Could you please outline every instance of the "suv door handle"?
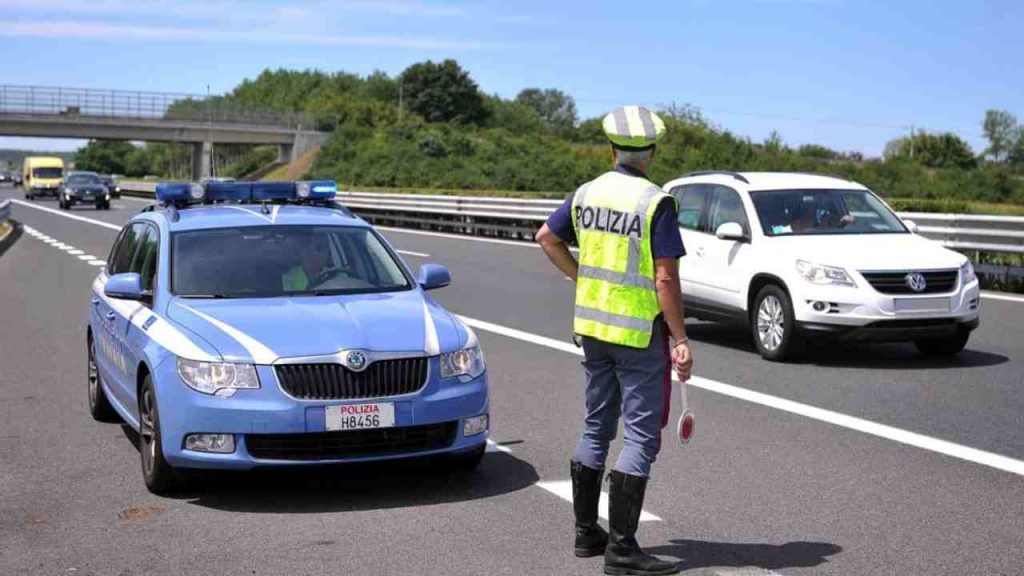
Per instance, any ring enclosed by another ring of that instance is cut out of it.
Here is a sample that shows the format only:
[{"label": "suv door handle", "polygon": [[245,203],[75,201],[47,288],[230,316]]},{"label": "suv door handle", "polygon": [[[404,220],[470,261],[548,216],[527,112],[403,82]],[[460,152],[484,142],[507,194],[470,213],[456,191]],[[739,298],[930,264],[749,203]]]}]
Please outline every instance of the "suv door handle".
[{"label": "suv door handle", "polygon": [[703,246],[699,246],[696,250],[696,255],[699,257],[703,257],[705,254],[705,250]]},{"label": "suv door handle", "polygon": [[104,316],[108,321],[112,321],[114,320],[116,316],[114,312],[112,311],[107,311]]}]

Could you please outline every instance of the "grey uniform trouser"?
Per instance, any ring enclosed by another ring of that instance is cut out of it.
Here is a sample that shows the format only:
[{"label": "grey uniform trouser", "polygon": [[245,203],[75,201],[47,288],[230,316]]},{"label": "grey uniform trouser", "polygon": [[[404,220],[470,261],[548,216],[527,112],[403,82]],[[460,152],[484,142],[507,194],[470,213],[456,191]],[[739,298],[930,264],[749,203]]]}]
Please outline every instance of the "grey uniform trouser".
[{"label": "grey uniform trouser", "polygon": [[614,469],[628,474],[649,477],[651,467],[661,447],[661,430],[668,421],[671,390],[671,366],[667,330],[661,317],[655,320],[651,342],[645,350],[607,343],[588,337],[582,337],[585,359],[582,364],[586,375],[586,415],[583,433],[574,453],[574,459],[585,466],[599,469],[605,467],[610,442],[615,438],[620,414],[623,418],[624,434],[623,447]]}]

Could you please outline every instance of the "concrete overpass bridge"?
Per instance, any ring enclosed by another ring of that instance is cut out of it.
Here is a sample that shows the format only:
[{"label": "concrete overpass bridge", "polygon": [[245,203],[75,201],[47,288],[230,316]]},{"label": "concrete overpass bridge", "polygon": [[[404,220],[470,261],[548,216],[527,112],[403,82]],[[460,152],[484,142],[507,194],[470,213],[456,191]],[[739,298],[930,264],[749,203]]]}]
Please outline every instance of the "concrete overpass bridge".
[{"label": "concrete overpass bridge", "polygon": [[192,178],[197,179],[210,175],[213,144],[274,145],[278,146],[278,161],[290,162],[311,148],[322,144],[329,134],[313,129],[313,121],[305,115],[273,113],[245,108],[219,99],[187,94],[29,86],[0,85],[0,135],[44,137],[172,142],[190,144],[192,148]]}]

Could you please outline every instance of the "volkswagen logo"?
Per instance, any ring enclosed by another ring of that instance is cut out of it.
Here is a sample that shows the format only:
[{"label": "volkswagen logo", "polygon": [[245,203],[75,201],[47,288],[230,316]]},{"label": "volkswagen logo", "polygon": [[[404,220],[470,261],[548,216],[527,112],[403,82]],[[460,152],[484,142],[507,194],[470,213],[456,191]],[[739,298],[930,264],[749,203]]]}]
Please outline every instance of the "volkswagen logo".
[{"label": "volkswagen logo", "polygon": [[350,369],[357,372],[363,370],[367,365],[367,359],[364,353],[357,351],[351,351],[346,355],[345,360],[346,366]]},{"label": "volkswagen logo", "polygon": [[905,283],[909,289],[915,292],[923,292],[927,286],[927,282],[925,278],[921,273],[912,272],[905,275]]}]

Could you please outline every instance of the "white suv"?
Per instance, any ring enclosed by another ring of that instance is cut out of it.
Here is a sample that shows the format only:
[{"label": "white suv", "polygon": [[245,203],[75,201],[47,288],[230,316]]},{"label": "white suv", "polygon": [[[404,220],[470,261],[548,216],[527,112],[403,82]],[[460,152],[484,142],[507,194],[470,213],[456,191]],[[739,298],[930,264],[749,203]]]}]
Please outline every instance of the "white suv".
[{"label": "white suv", "polygon": [[964,256],[916,234],[916,224],[901,220],[886,204],[861,184],[837,177],[794,173],[741,173],[709,171],[687,174],[666,184],[663,188],[679,200],[679,223],[687,254],[679,264],[687,315],[707,320],[740,322],[751,330],[755,346],[766,360],[783,360],[791,355],[800,339],[829,337],[840,340],[911,341],[926,355],[951,355],[960,352],[979,323],[979,287],[971,262]]}]

